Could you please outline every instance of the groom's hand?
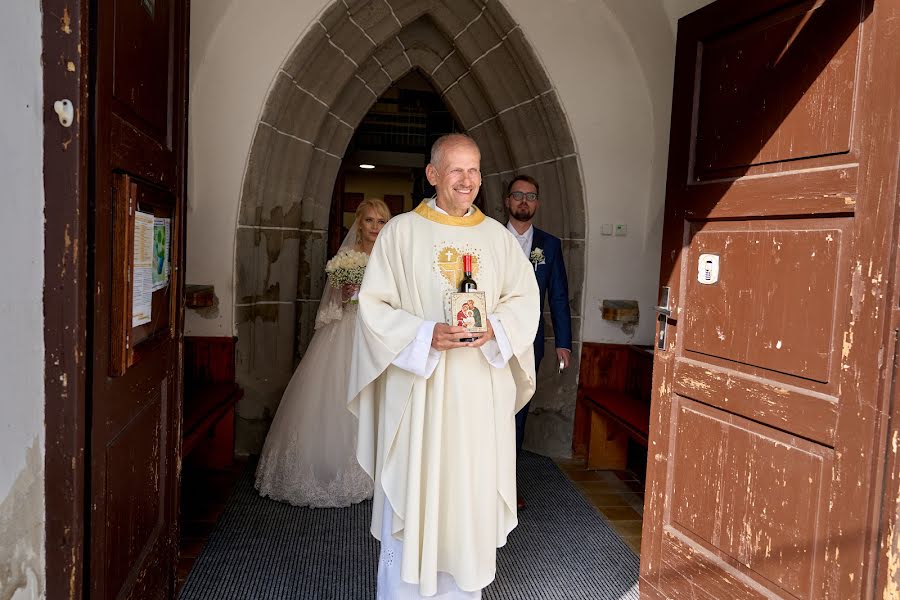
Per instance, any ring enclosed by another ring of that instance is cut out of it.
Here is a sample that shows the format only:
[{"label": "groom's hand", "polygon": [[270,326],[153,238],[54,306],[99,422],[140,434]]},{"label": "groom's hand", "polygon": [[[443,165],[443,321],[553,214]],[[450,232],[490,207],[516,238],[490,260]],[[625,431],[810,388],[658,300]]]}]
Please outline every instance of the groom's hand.
[{"label": "groom's hand", "polygon": [[444,351],[455,348],[459,348],[472,346],[472,343],[465,343],[458,341],[462,338],[476,337],[481,334],[475,334],[468,332],[465,327],[457,326],[452,326],[442,323],[437,323],[434,328],[431,346],[436,350],[440,351]]}]

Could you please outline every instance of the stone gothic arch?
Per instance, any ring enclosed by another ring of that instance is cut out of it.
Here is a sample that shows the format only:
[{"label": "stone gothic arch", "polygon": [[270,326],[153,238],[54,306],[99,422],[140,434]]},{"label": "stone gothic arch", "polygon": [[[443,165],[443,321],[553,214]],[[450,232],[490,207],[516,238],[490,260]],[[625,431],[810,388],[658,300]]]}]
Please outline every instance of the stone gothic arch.
[{"label": "stone gothic arch", "polygon": [[[498,0],[339,0],[326,9],[284,62],[270,90],[251,145],[241,195],[235,253],[235,327],[238,337],[238,372],[248,395],[240,410],[243,445],[257,449],[289,376],[311,337],[318,300],[322,291],[330,203],[339,166],[353,132],[378,97],[393,83],[415,67],[426,75],[460,124],[481,146],[486,213],[503,219],[502,189],[514,173],[526,172],[540,181],[543,201],[538,225],[563,239],[570,279],[575,339],[580,340],[580,316],[585,247],[585,201],[574,141],[557,94],[522,31]],[[571,406],[558,409],[571,430]]]}]

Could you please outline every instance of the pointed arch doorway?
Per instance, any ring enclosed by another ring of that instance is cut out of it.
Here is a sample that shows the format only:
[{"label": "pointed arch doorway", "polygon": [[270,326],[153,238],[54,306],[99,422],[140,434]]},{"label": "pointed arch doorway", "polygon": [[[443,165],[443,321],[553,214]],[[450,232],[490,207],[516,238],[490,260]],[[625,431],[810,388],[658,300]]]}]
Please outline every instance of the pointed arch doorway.
[{"label": "pointed arch doorway", "polygon": [[[562,238],[571,284],[575,352],[579,351],[585,248],[585,208],[581,174],[573,137],[554,88],[522,32],[499,1],[463,0],[363,0],[335,2],[325,10],[285,60],[271,87],[252,142],[242,188],[235,247],[235,314],[238,378],[246,392],[238,423],[238,451],[258,452],[284,388],[312,332],[317,303],[322,291],[333,191],[350,139],[374,102],[395,82],[415,68],[427,77],[463,130],[477,141],[482,151],[484,209],[488,215],[504,221],[502,194],[506,182],[516,173],[528,173],[540,181],[545,208],[538,216],[538,226]],[[570,444],[574,398],[564,399],[557,384],[552,391],[545,385],[532,405],[553,407],[541,418],[532,419],[530,427],[548,427],[545,437],[554,447],[539,448],[550,453],[567,451]]]},{"label": "pointed arch doorway", "polygon": [[[393,216],[411,210],[424,198],[431,197],[435,191],[425,178],[425,167],[428,161],[431,145],[441,135],[463,131],[427,76],[418,69],[414,68],[389,86],[375,102],[359,124],[345,150],[334,186],[327,243],[327,256],[334,256],[354,218],[356,209],[365,196],[384,199]],[[476,203],[483,208],[483,194],[479,194]],[[305,347],[305,340],[300,340],[299,348]]]}]

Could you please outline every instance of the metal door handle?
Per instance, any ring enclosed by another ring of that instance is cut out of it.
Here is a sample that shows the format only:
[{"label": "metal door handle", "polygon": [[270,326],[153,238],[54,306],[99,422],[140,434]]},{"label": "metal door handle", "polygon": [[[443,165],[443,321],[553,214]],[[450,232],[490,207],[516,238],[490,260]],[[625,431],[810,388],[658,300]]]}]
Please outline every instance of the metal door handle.
[{"label": "metal door handle", "polygon": [[660,291],[659,304],[654,310],[659,314],[657,318],[659,327],[657,337],[657,349],[662,350],[666,350],[668,320],[671,316],[671,309],[669,308],[670,290],[669,286],[663,286]]}]

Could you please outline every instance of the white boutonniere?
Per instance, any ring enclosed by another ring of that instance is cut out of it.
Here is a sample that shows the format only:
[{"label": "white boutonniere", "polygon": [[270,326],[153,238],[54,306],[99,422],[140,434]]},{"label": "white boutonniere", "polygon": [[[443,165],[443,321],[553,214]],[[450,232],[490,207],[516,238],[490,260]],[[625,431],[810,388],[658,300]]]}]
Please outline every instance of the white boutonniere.
[{"label": "white boutonniere", "polygon": [[536,271],[538,264],[545,264],[545,260],[544,253],[542,248],[537,247],[532,250],[530,254],[530,260],[534,266],[535,271]]}]

